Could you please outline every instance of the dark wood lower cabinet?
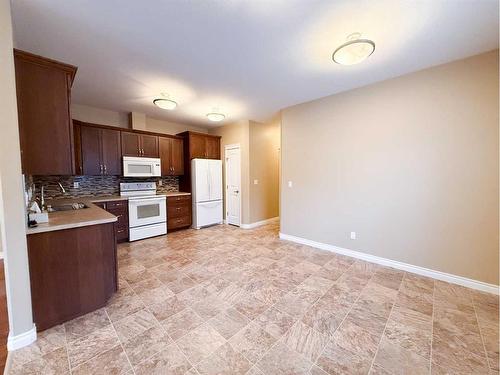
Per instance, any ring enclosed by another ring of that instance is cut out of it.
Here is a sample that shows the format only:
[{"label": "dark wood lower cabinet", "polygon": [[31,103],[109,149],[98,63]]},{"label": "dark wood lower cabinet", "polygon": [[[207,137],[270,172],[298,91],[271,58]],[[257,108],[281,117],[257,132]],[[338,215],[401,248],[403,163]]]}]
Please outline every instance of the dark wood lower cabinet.
[{"label": "dark wood lower cabinet", "polygon": [[104,306],[108,300],[118,289],[117,259],[116,248],[115,227],[114,223],[103,224],[27,235],[33,317],[38,331],[44,330],[100,308]]},{"label": "dark wood lower cabinet", "polygon": [[175,196],[167,197],[167,230],[170,231],[186,228],[191,226],[192,222],[192,214],[191,199],[191,195],[183,195],[181,196]]},{"label": "dark wood lower cabinet", "polygon": [[115,228],[116,232],[116,236],[117,242],[123,242],[128,240],[129,236],[129,229],[128,206],[128,200],[121,200],[119,201],[94,202],[94,204],[102,208],[110,213],[114,215],[118,218]]}]

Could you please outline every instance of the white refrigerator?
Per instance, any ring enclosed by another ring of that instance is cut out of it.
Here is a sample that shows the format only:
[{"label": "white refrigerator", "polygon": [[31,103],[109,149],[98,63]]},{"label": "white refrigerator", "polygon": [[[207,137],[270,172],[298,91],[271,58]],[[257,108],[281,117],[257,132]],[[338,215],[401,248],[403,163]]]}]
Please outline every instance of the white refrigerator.
[{"label": "white refrigerator", "polygon": [[219,224],[223,222],[223,202],[222,179],[222,160],[200,159],[191,159],[191,178],[192,190],[193,212],[193,227],[197,229],[214,224]]}]

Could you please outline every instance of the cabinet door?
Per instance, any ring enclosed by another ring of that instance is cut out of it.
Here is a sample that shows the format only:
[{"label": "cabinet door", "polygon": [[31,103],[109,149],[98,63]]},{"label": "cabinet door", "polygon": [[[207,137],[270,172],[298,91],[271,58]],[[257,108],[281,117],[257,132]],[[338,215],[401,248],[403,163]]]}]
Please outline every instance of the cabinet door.
[{"label": "cabinet door", "polygon": [[220,159],[220,142],[219,138],[213,137],[206,137],[206,157],[209,159]]},{"label": "cabinet door", "polygon": [[101,129],[101,139],[103,172],[107,175],[121,175],[121,153],[120,136],[120,132],[116,130],[106,129]]},{"label": "cabinet door", "polygon": [[170,163],[172,167],[172,174],[177,176],[184,175],[184,164],[183,143],[183,139],[171,139],[171,159]]},{"label": "cabinet door", "polygon": [[141,148],[143,152],[141,156],[153,158],[157,158],[159,157],[158,152],[158,136],[148,135],[141,135]]},{"label": "cabinet door", "polygon": [[196,134],[190,134],[189,138],[190,156],[191,159],[198,158],[206,158],[206,147],[205,136]]},{"label": "cabinet door", "polygon": [[139,152],[140,146],[140,138],[139,134],[121,131],[121,146],[122,156],[140,156]]},{"label": "cabinet door", "polygon": [[82,175],[101,175],[103,170],[102,167],[101,155],[100,140],[100,129],[92,127],[86,126],[81,126],[81,142],[82,164]]},{"label": "cabinet door", "polygon": [[172,174],[171,165],[171,138],[159,137],[159,156],[161,160],[161,176],[167,176]]},{"label": "cabinet door", "polygon": [[44,66],[35,62],[24,60],[16,51],[15,60],[15,72],[22,164],[24,173],[34,175],[73,175],[73,143],[69,108],[70,98],[70,80],[66,72],[55,67]]}]

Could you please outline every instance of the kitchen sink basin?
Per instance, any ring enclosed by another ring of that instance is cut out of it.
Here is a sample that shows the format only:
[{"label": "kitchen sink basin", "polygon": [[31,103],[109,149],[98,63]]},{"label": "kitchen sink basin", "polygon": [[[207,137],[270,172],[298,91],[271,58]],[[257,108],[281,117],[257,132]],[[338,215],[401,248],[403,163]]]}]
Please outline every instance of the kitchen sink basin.
[{"label": "kitchen sink basin", "polygon": [[89,207],[85,204],[80,202],[74,202],[76,203],[71,203],[56,205],[48,205],[48,211],[51,212],[66,211],[84,209]]}]

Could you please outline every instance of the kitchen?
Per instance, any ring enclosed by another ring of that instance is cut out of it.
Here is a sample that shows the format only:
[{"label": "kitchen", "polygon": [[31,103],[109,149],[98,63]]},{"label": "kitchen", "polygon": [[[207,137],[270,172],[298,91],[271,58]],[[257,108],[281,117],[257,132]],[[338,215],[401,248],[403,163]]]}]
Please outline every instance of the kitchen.
[{"label": "kitchen", "polygon": [[[70,118],[71,87],[77,68],[69,65],[17,50],[15,54],[23,170],[27,180],[27,208],[31,211],[29,215],[28,244],[34,317],[38,330],[44,330],[102,307],[118,288],[116,243],[140,240],[191,227],[192,220],[196,229],[223,222],[222,189],[222,166],[220,160],[220,136],[188,132],[172,136],[137,130],[119,130],[109,126],[84,123]],[[103,292],[86,301],[81,298],[91,290]],[[95,251],[100,263],[86,261],[91,251]],[[83,236],[100,240],[90,243],[78,241]],[[89,279],[80,277],[81,273],[94,275]],[[48,112],[45,104],[56,103]],[[39,146],[50,144],[50,152]],[[73,241],[71,248],[64,248],[68,241]],[[107,232],[114,226],[114,237]],[[67,175],[81,176],[80,181]],[[74,263],[68,260],[80,255]],[[80,250],[76,253],[72,250],[75,245]],[[102,268],[102,264],[109,264],[111,268]],[[70,281],[73,275],[75,282]]]},{"label": "kitchen", "polygon": [[181,374],[188,375],[338,374],[459,373],[489,374],[498,372],[498,1],[393,1],[381,2],[336,0],[285,2],[172,1],[149,4],[127,0],[119,2],[44,0],[0,0],[0,110],[3,125],[0,140],[0,242],[4,259],[0,261],[0,306],[5,305],[9,317],[0,316],[0,373],[6,356],[6,374]]}]

